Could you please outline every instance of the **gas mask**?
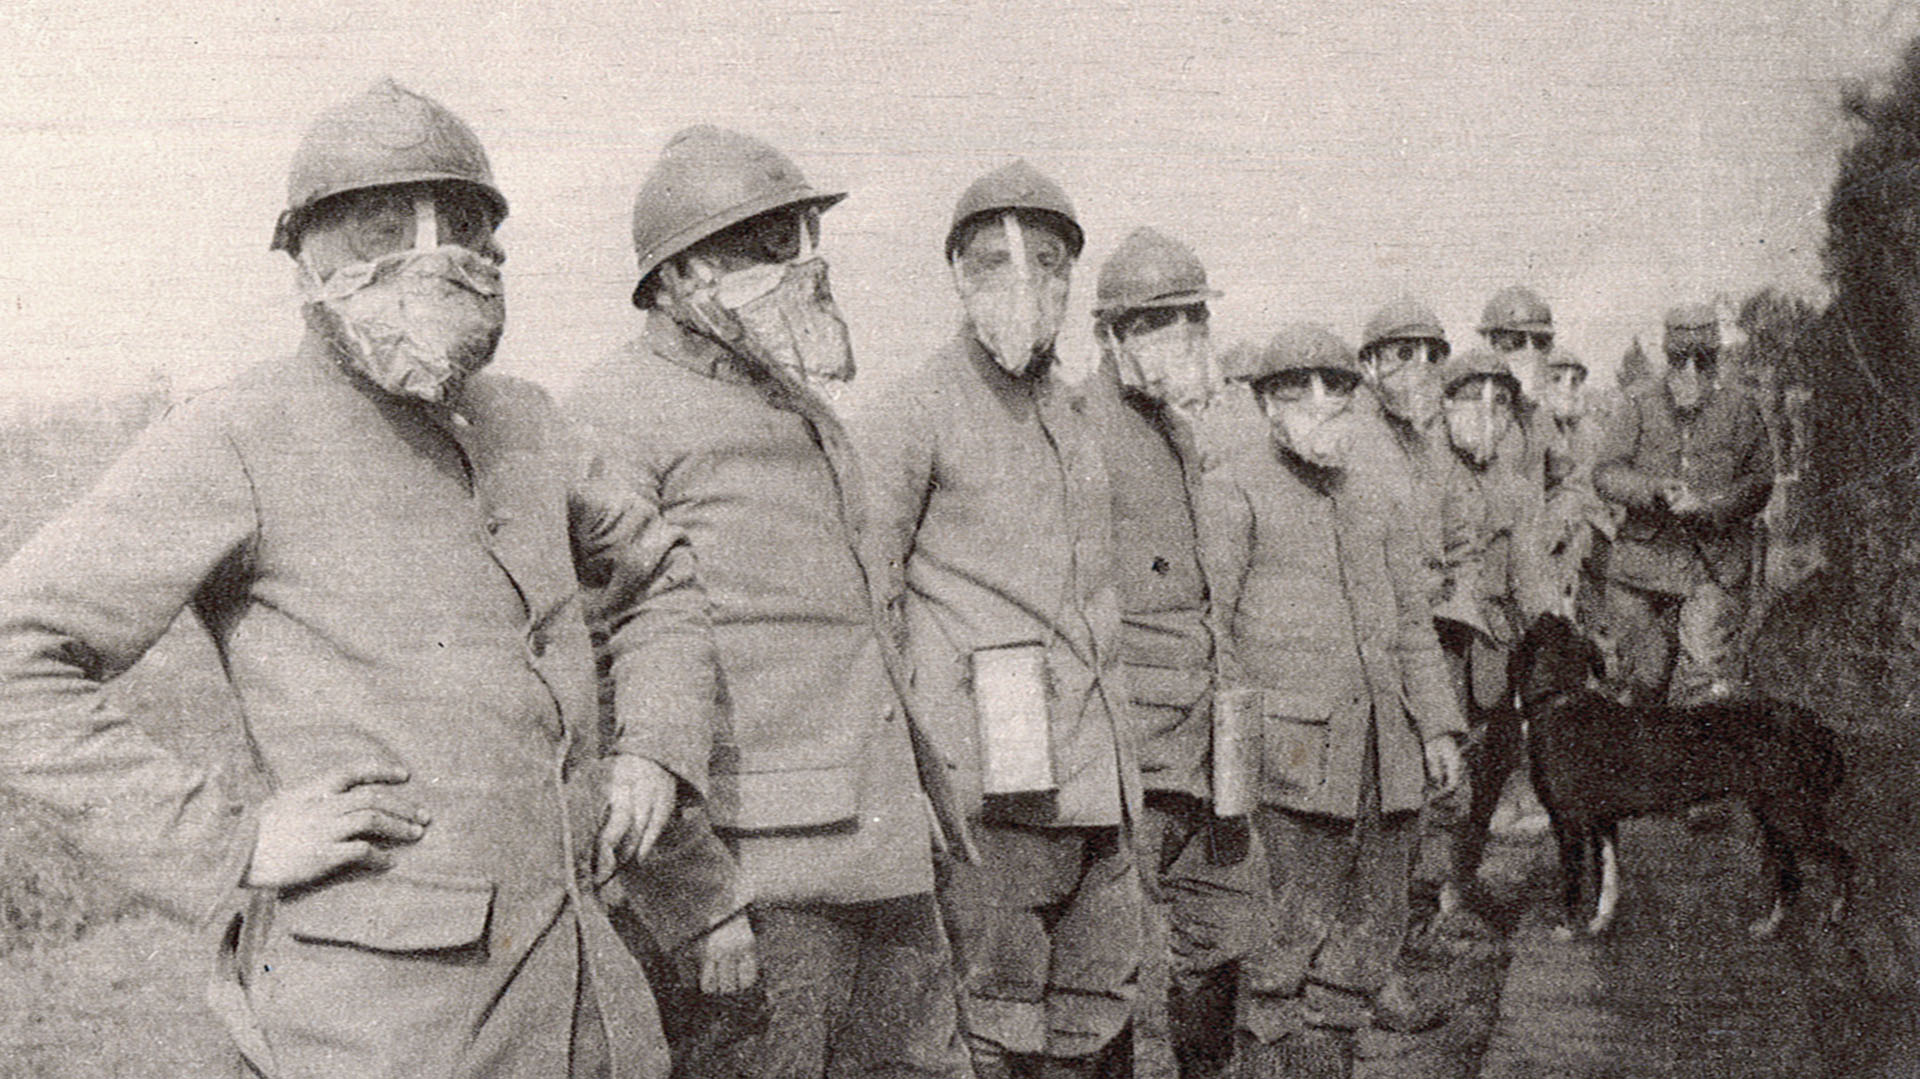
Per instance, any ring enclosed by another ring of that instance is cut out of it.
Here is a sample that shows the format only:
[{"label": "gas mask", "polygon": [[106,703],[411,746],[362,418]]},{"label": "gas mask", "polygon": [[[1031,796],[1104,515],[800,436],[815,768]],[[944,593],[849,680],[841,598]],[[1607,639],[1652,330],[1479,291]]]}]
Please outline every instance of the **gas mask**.
[{"label": "gas mask", "polygon": [[1431,364],[1437,359],[1438,346],[1426,340],[1392,340],[1375,347],[1368,355],[1367,368],[1370,383],[1387,413],[1416,427],[1424,425],[1437,414],[1439,407],[1439,391]]},{"label": "gas mask", "polygon": [[1512,404],[1509,393],[1492,378],[1480,378],[1444,398],[1443,409],[1449,440],[1457,452],[1473,465],[1483,467],[1493,460],[1512,425]]},{"label": "gas mask", "polygon": [[1670,354],[1665,379],[1668,390],[1676,406],[1683,410],[1691,410],[1700,406],[1711,383],[1711,375],[1701,370],[1702,360],[1691,356],[1676,358]]},{"label": "gas mask", "polygon": [[1336,470],[1345,468],[1351,459],[1355,441],[1352,426],[1352,393],[1330,389],[1322,372],[1311,371],[1307,387],[1260,394],[1260,404],[1271,426],[1272,439],[1276,446],[1309,464],[1323,469]]},{"label": "gas mask", "polygon": [[1487,333],[1487,340],[1494,350],[1500,354],[1513,378],[1518,382],[1522,397],[1527,400],[1535,400],[1541,392],[1547,360],[1553,346],[1553,335],[1547,331],[1494,329]]},{"label": "gas mask", "polygon": [[801,225],[804,241],[799,255],[790,262],[756,264],[737,271],[718,274],[704,257],[690,257],[684,274],[670,267],[676,315],[693,329],[770,366],[785,369],[809,385],[847,382],[856,373],[848,330],[829,289],[827,264],[811,242],[811,230]]},{"label": "gas mask", "polygon": [[460,245],[440,243],[435,200],[426,194],[415,198],[413,247],[338,268],[322,280],[304,255],[299,260],[299,282],[309,323],[324,335],[349,368],[388,393],[439,404],[457,392],[460,381],[490,363],[504,326],[504,295],[499,266],[491,259]]},{"label": "gas mask", "polygon": [[1024,374],[1037,357],[1051,348],[1065,314],[1070,284],[1064,262],[1058,273],[1030,262],[1024,232],[1017,215],[1008,211],[999,218],[1008,256],[1006,262],[988,266],[971,267],[966,253],[957,254],[950,267],[973,334],[1002,368],[1015,377]]},{"label": "gas mask", "polygon": [[1149,329],[1127,332],[1124,339],[1110,327],[1102,326],[1100,333],[1102,344],[1114,358],[1122,382],[1129,387],[1149,395],[1189,417],[1205,408],[1213,397],[1214,371],[1207,323],[1182,315],[1168,324]]},{"label": "gas mask", "polygon": [[1561,422],[1573,421],[1584,415],[1586,408],[1585,383],[1587,374],[1582,368],[1571,366],[1556,366],[1548,368],[1538,399],[1549,416]]}]

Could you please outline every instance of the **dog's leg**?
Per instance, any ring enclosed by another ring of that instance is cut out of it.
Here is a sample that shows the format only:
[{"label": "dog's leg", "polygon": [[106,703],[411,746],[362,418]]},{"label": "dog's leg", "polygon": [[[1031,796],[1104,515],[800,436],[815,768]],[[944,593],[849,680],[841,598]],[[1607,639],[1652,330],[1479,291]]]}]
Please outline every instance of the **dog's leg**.
[{"label": "dog's leg", "polygon": [[1597,830],[1600,887],[1594,916],[1587,928],[1589,935],[1598,936],[1608,931],[1615,919],[1620,889],[1617,849],[1617,827],[1610,822]]},{"label": "dog's leg", "polygon": [[1778,894],[1768,914],[1749,924],[1748,929],[1749,936],[1756,940],[1770,940],[1776,935],[1785,918],[1788,908],[1788,904],[1784,894]]},{"label": "dog's leg", "polygon": [[1778,932],[1794,899],[1800,890],[1801,881],[1796,855],[1787,835],[1795,829],[1779,819],[1779,807],[1758,801],[1753,807],[1761,831],[1763,866],[1769,871],[1775,887],[1775,897],[1770,913],[1748,925],[1748,934],[1755,940],[1772,939]]},{"label": "dog's leg", "polygon": [[1817,858],[1827,866],[1832,876],[1833,895],[1825,915],[1825,924],[1831,926],[1839,923],[1846,913],[1851,899],[1853,868],[1853,860],[1849,851],[1832,837],[1824,807],[1816,805],[1807,812],[1808,831],[1803,844],[1810,856]]},{"label": "dog's leg", "polygon": [[1549,815],[1557,846],[1561,888],[1561,918],[1552,931],[1552,938],[1559,941],[1571,941],[1580,915],[1580,898],[1585,870],[1588,827],[1583,823],[1575,823],[1550,810]]}]

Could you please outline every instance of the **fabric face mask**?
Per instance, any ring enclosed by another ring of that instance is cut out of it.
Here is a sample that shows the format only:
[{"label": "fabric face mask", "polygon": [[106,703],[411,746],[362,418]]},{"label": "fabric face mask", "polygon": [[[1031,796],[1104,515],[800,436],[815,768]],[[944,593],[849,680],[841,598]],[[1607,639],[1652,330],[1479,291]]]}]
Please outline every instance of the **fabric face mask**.
[{"label": "fabric face mask", "polygon": [[1705,396],[1705,384],[1695,363],[1689,362],[1676,366],[1670,366],[1666,378],[1667,387],[1675,405],[1684,410],[1689,410],[1699,406]]},{"label": "fabric face mask", "polygon": [[348,367],[387,393],[440,404],[457,391],[460,381],[490,363],[504,327],[504,292],[499,267],[494,261],[463,246],[439,243],[435,203],[429,196],[415,199],[414,248],[342,267],[320,281],[302,260],[300,285],[309,318],[331,342]]},{"label": "fabric face mask", "polygon": [[1108,332],[1107,341],[1116,358],[1123,383],[1150,395],[1187,415],[1203,409],[1211,399],[1213,384],[1210,339],[1206,324],[1183,317],[1168,325],[1151,330],[1129,333],[1123,341]]},{"label": "fabric face mask", "polygon": [[1328,470],[1344,469],[1351,458],[1354,440],[1350,422],[1352,395],[1330,392],[1318,373],[1312,375],[1307,394],[1295,400],[1263,396],[1262,403],[1272,428],[1273,441],[1279,447],[1311,465]]},{"label": "fabric face mask", "polygon": [[[1417,426],[1424,425],[1438,413],[1439,396],[1429,359],[1433,350],[1427,342],[1390,342],[1387,347],[1397,352],[1374,360],[1369,367],[1374,376],[1371,381],[1385,411],[1397,418]],[[1396,354],[1401,348],[1409,351],[1407,355]]]},{"label": "fabric face mask", "polygon": [[1493,460],[1510,428],[1512,420],[1510,406],[1500,399],[1499,389],[1492,380],[1481,380],[1477,392],[1470,391],[1445,399],[1444,415],[1450,441],[1456,450],[1476,466],[1484,466]]},{"label": "fabric face mask", "polygon": [[1545,353],[1536,350],[1532,346],[1508,353],[1503,357],[1510,373],[1520,385],[1522,396],[1529,400],[1536,399],[1540,391]]},{"label": "fabric face mask", "polygon": [[1051,347],[1065,314],[1070,282],[1064,275],[1042,271],[1030,263],[1023,231],[1016,214],[1008,213],[1000,218],[1009,258],[1004,265],[979,273],[962,272],[963,255],[956,256],[951,269],[973,334],[1000,366],[1016,377],[1026,372],[1037,356]]},{"label": "fabric face mask", "polygon": [[764,263],[717,276],[700,260],[694,260],[697,285],[682,303],[695,329],[766,364],[788,370],[808,384],[846,382],[854,377],[855,369],[848,329],[830,292],[827,262],[813,250],[804,250],[798,259],[787,263]]},{"label": "fabric face mask", "polygon": [[1586,412],[1586,404],[1584,387],[1585,373],[1576,368],[1570,367],[1551,368],[1540,394],[1540,400],[1547,413],[1556,420],[1568,421],[1577,419]]}]

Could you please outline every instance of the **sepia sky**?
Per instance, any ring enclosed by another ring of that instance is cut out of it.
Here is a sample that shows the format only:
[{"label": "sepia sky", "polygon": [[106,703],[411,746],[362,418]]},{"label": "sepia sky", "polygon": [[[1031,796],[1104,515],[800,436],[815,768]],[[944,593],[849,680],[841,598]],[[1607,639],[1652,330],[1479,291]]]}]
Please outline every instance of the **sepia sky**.
[{"label": "sepia sky", "polygon": [[289,261],[266,250],[290,155],[312,113],[389,73],[459,111],[481,134],[514,212],[503,230],[511,315],[501,364],[556,387],[633,329],[628,218],[632,193],[665,138],[687,123],[710,121],[759,133],[792,154],[817,185],[854,192],[827,220],[826,251],[864,369],[909,363],[948,335],[957,317],[939,247],[952,202],[971,177],[1021,154],[1060,180],[1076,200],[1089,237],[1067,351],[1086,355],[1085,311],[1099,261],[1135,226],[1150,223],[1191,243],[1221,290],[1215,325],[1224,339],[1265,337],[1287,320],[1323,320],[1352,340],[1371,309],[1402,290],[1428,297],[1460,343],[1494,288],[1525,281],[1549,296],[1566,343],[1609,371],[1634,333],[1649,333],[1665,303],[1778,285],[1819,297],[1820,210],[1846,130],[1836,106],[1842,83],[1884,71],[1920,19],[1892,0],[1527,0],[1243,3],[782,0],[774,3],[340,3],[323,5],[15,0],[0,9],[0,322],[0,381],[16,400],[117,388],[161,372],[188,391],[291,346],[300,332]]}]

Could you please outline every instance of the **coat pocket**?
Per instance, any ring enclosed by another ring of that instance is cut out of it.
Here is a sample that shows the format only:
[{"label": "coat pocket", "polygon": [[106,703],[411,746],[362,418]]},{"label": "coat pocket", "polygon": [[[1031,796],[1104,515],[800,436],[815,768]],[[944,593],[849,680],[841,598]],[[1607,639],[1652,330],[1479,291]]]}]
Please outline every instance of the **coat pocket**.
[{"label": "coat pocket", "polygon": [[385,952],[438,951],[465,948],[486,941],[496,885],[484,878],[386,872],[351,877],[282,897],[274,918],[295,939],[315,943],[345,944]]},{"label": "coat pocket", "polygon": [[1330,722],[1336,703],[1318,695],[1290,693],[1268,689],[1263,695],[1262,766],[1262,786],[1279,795],[1316,791],[1326,779],[1330,737]]}]

